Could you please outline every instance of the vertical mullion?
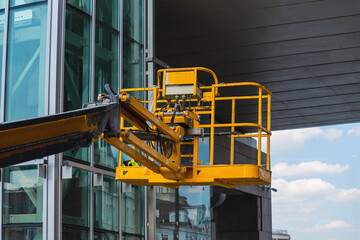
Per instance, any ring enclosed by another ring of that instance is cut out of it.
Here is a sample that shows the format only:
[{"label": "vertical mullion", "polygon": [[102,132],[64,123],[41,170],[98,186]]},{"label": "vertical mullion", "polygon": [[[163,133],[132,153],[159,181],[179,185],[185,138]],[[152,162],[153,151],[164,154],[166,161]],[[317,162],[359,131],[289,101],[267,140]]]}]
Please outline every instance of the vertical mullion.
[{"label": "vertical mullion", "polygon": [[[120,14],[119,17],[119,35],[120,33],[119,40],[119,89],[123,89],[123,36],[124,38],[123,30],[123,0],[120,0],[119,9]],[[118,239],[122,240],[122,186],[121,182],[118,182],[118,202],[119,206],[118,211],[118,231],[119,237]],[[120,166],[120,156],[121,152],[119,150],[119,164]]]},{"label": "vertical mullion", "polygon": [[[5,83],[6,79],[7,53],[8,29],[9,29],[9,0],[8,0],[6,1],[5,2],[4,23],[3,45],[2,66],[1,83],[1,89],[0,110],[0,122],[4,122],[5,120],[5,89],[6,85]],[[0,191],[0,216],[4,216],[3,215],[3,169],[0,169],[0,178],[1,182]],[[3,228],[2,226],[3,222],[3,218],[1,217],[0,220],[0,239],[3,239],[3,235],[2,233]]]},{"label": "vertical mullion", "polygon": [[93,102],[95,99],[95,45],[96,39],[95,41],[96,33],[96,0],[93,0],[92,5],[92,12],[91,25],[92,23],[91,30],[92,28],[91,33],[91,82],[90,87],[91,85],[90,96],[90,102]]},{"label": "vertical mullion", "polygon": [[[147,71],[146,61],[148,48],[147,37],[146,38],[147,32],[147,9],[147,5],[148,1],[146,0],[139,4],[143,4],[143,15],[141,21],[142,21],[143,31],[143,59],[142,63],[143,73],[143,86],[144,88],[148,87],[147,76],[148,72]],[[148,92],[145,92],[144,100],[149,100],[148,97]]]},{"label": "vertical mullion", "polygon": [[[1,168],[0,171],[0,216],[3,216],[3,168]],[[3,219],[4,218],[0,217],[0,239],[2,239],[2,227]]]},{"label": "vertical mullion", "polygon": [[[147,66],[146,61],[148,49],[147,36],[147,26],[148,18],[147,20],[148,13],[147,15],[148,5],[148,1],[146,0],[139,4],[143,4],[143,14],[142,18],[143,34],[143,59],[142,63],[143,67],[142,66],[143,72],[143,84],[144,88],[149,87],[148,84],[148,80],[147,82],[149,72],[147,70]],[[145,201],[144,202],[144,223],[143,221],[144,227],[144,239],[148,239],[148,206],[147,202],[148,196],[148,187],[144,186],[146,187],[143,187]],[[146,100],[150,100],[149,97],[149,92],[145,91],[144,98]],[[152,109],[150,109],[150,101],[147,105],[148,110],[152,111]]]},{"label": "vertical mullion", "polygon": [[[45,75],[44,92],[45,90],[44,103],[44,115],[49,115],[51,106],[50,105],[50,66],[51,64],[50,59],[51,55],[50,51],[51,47],[51,35],[52,17],[52,9],[53,1],[48,1],[47,6],[47,18],[46,25],[47,23],[46,33],[46,53],[45,57],[46,57]],[[42,233],[42,238],[47,240],[48,224],[49,226],[50,217],[48,214],[48,204],[50,195],[48,193],[48,175],[43,180],[43,199],[42,216],[43,220]],[[51,159],[51,157],[46,157],[47,160]],[[45,171],[48,171],[48,164]],[[56,195],[51,195],[54,197]],[[41,48],[41,43],[40,46]]]},{"label": "vertical mullion", "polygon": [[119,8],[120,6],[119,27],[120,34],[119,39],[119,89],[122,89],[123,87],[123,40],[124,36],[123,31],[123,0],[120,0]]},{"label": "vertical mullion", "polygon": [[0,110],[0,122],[4,122],[5,120],[5,96],[6,78],[7,58],[7,44],[8,40],[9,20],[9,9],[10,3],[9,5],[9,0],[6,0],[5,3],[4,24],[3,45],[2,64],[1,85],[1,89]]},{"label": "vertical mullion", "polygon": [[[91,34],[91,75],[90,102],[93,102],[95,99],[95,46],[96,38],[95,40],[96,34],[96,0],[93,0],[92,4],[92,8],[91,29],[92,29]],[[89,214],[90,222],[90,239],[94,239],[94,191],[93,180],[94,174],[92,171],[90,174],[90,200],[89,204],[90,210]],[[94,164],[94,144],[92,144],[90,148],[90,164],[93,168]]]},{"label": "vertical mullion", "polygon": [[[48,85],[45,88],[46,93],[45,98],[47,102],[47,109],[44,114],[54,114],[63,111],[64,71],[65,37],[66,1],[60,0],[52,0],[48,1],[47,42],[46,52],[48,57],[47,60],[48,65],[46,69],[46,75]],[[43,228],[45,233],[43,239],[62,239],[62,187],[61,174],[62,154],[48,156],[48,162],[46,172],[46,179],[43,185],[44,189],[44,193],[46,200],[43,204],[43,211],[47,213],[44,218],[44,223]]]},{"label": "vertical mullion", "polygon": [[121,182],[118,181],[117,183],[118,187],[118,207],[118,234],[119,238],[117,239],[121,240],[122,238],[122,186]]}]

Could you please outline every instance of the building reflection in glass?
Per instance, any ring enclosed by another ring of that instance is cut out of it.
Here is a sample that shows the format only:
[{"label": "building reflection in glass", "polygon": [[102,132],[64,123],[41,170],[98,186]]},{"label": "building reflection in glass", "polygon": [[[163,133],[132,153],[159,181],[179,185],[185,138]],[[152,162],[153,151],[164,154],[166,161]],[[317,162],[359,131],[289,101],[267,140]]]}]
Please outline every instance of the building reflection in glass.
[{"label": "building reflection in glass", "polygon": [[[161,240],[173,239],[190,240],[200,240],[211,239],[211,227],[210,204],[210,186],[183,186],[178,189],[174,189],[163,187],[157,187],[156,198],[156,206],[157,230],[156,239]],[[199,159],[208,165],[209,159],[209,144],[208,139],[200,140],[199,149]]]}]

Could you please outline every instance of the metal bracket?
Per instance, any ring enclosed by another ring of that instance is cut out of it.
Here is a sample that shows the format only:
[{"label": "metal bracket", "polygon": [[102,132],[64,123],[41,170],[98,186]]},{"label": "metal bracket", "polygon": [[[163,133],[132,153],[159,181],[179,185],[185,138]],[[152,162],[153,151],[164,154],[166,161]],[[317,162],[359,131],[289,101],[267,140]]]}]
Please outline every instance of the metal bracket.
[{"label": "metal bracket", "polygon": [[72,179],[72,166],[68,165],[63,165],[62,168],[62,179]]},{"label": "metal bracket", "polygon": [[38,177],[42,178],[46,178],[46,164],[38,164]]},{"label": "metal bracket", "polygon": [[98,173],[94,173],[93,176],[93,186],[103,186],[103,174]]}]

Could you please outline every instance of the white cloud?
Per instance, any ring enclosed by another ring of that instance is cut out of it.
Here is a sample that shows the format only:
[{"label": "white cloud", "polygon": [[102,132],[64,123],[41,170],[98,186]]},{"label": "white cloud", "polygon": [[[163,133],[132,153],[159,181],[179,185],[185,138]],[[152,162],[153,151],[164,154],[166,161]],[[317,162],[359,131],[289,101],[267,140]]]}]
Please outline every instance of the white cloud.
[{"label": "white cloud", "polygon": [[310,176],[316,174],[332,174],[341,173],[349,169],[350,168],[349,164],[342,166],[339,164],[331,164],[323,163],[319,161],[314,161],[310,162],[303,162],[299,164],[294,164],[290,165],[286,163],[279,163],[272,167],[273,176],[276,177],[285,177],[306,176]]},{"label": "white cloud", "polygon": [[313,227],[304,229],[305,232],[317,232],[321,231],[338,230],[350,228],[350,227],[351,226],[343,221],[336,220],[338,221],[330,221],[329,223],[325,224],[322,225],[318,224]]},{"label": "white cloud", "polygon": [[271,152],[278,152],[289,151],[297,149],[301,149],[304,145],[306,141],[315,138],[322,138],[328,140],[334,140],[343,137],[343,131],[335,128],[325,129],[325,130],[319,127],[315,127],[313,128],[309,128],[290,130],[278,131],[274,131],[272,135],[271,142]]},{"label": "white cloud", "polygon": [[190,187],[187,192],[190,193],[199,193],[205,190],[204,189],[202,186],[197,186],[195,187]]},{"label": "white cloud", "polygon": [[343,135],[343,131],[335,128],[329,128],[331,129],[326,129],[322,135],[321,137],[328,140],[334,140],[342,137]]},{"label": "white cloud", "polygon": [[293,180],[289,182],[281,178],[273,180],[272,186],[277,189],[278,189],[278,193],[273,194],[273,203],[290,203],[295,207],[297,203],[304,202],[310,202],[314,200],[324,200],[336,202],[347,202],[356,200],[360,198],[360,189],[352,188],[354,189],[338,189],[333,185],[318,178]]},{"label": "white cloud", "polygon": [[351,189],[339,189],[334,192],[337,194],[332,194],[327,197],[328,200],[336,202],[345,202],[352,201],[356,200],[360,198],[360,189],[353,188]]},{"label": "white cloud", "polygon": [[355,136],[353,135],[357,136],[360,136],[360,126],[356,127],[347,131],[347,134],[350,136]]}]

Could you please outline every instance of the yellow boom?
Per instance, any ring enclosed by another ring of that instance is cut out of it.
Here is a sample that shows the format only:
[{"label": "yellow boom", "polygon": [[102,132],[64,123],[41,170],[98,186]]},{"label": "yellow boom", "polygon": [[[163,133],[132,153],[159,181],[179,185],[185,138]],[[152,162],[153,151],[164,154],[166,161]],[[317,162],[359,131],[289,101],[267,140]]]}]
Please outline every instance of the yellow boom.
[{"label": "yellow boom", "polygon": [[[120,150],[119,164],[116,170],[116,180],[136,185],[177,187],[183,185],[215,185],[231,188],[237,185],[266,185],[271,183],[270,158],[270,136],[271,92],[259,84],[248,82],[220,84],[214,72],[205,68],[196,67],[192,68],[164,69],[158,71],[158,88],[123,89],[117,95],[108,84],[106,88],[108,95],[102,94],[98,102],[85,105],[83,109],[59,114],[21,121],[0,124],[0,168],[80,147],[87,147],[93,142],[101,138],[111,145]],[[257,138],[258,145],[257,164],[234,164],[234,157],[235,139],[242,137],[252,137]],[[230,139],[230,158],[228,164],[214,165],[214,141],[219,129],[230,129],[225,133]],[[257,123],[242,123],[236,121],[239,103],[245,100],[251,100],[256,102],[258,114]],[[225,102],[230,103],[231,109],[230,122],[223,122],[219,123],[215,121],[216,103]],[[199,158],[199,140],[203,137],[209,137],[210,141],[209,164],[205,165]],[[256,95],[227,96],[223,97],[218,95],[222,90],[244,88],[256,88]],[[200,71],[211,75],[211,85],[202,85],[198,79]],[[127,166],[122,162],[122,152],[140,164],[140,166]],[[148,93],[152,98],[148,100],[140,100],[130,95],[139,91]],[[263,137],[267,140],[267,150],[265,164],[262,160],[261,145]],[[192,154],[182,152],[182,146],[190,145],[192,149]],[[246,128],[249,134],[239,133],[238,128]],[[191,159],[190,164],[184,164],[184,159]],[[199,119],[209,119],[203,122]]]}]

